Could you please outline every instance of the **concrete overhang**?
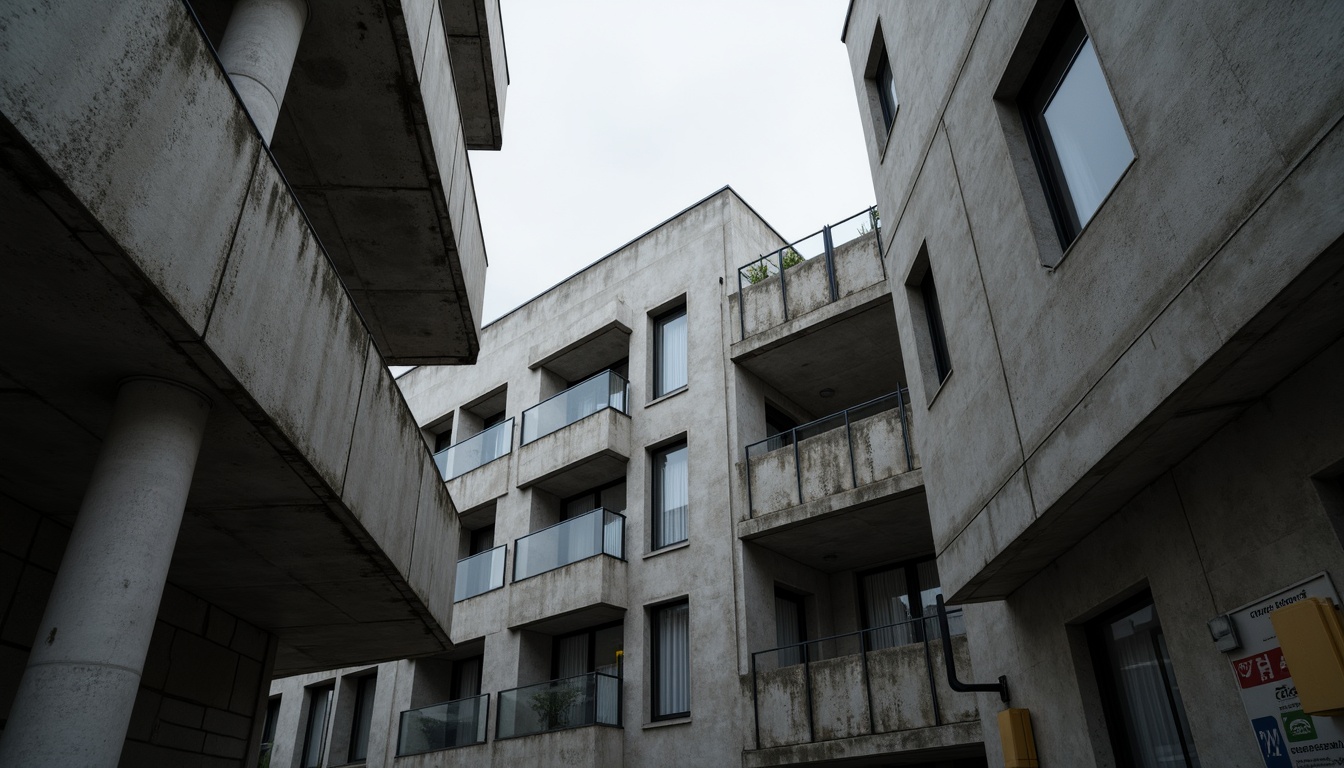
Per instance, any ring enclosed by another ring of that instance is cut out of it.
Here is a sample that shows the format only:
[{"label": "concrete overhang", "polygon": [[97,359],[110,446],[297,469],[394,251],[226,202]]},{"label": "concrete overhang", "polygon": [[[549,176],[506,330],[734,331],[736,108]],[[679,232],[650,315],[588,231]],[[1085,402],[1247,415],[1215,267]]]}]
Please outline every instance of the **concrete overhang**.
[{"label": "concrete overhang", "polygon": [[171,583],[278,637],[277,675],[434,653],[447,647],[457,530],[451,502],[385,363],[292,194],[238,104],[186,7],[173,0],[148,0],[130,5],[89,2],[0,15],[8,32],[0,42],[0,210],[6,233],[6,255],[0,267],[0,425],[0,499],[69,524],[74,520],[122,378],[147,374],[182,382],[208,395],[213,405],[168,578]]},{"label": "concrete overhang", "polygon": [[[478,355],[486,257],[466,149],[498,147],[499,115],[503,104],[502,41],[497,3],[492,0],[331,0],[312,4],[270,147],[379,347],[390,365],[473,363]],[[216,47],[222,39],[232,3],[227,0],[190,1]]]}]

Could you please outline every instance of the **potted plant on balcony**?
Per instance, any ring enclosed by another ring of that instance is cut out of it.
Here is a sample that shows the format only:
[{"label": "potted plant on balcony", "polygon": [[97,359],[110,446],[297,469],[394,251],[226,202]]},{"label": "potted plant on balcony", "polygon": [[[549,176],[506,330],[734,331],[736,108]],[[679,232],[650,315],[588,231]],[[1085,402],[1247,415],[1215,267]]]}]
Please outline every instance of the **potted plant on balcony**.
[{"label": "potted plant on balcony", "polygon": [[569,687],[561,687],[538,691],[533,694],[529,706],[537,715],[542,722],[546,730],[550,730],[569,726],[569,709],[581,693],[577,688]]}]

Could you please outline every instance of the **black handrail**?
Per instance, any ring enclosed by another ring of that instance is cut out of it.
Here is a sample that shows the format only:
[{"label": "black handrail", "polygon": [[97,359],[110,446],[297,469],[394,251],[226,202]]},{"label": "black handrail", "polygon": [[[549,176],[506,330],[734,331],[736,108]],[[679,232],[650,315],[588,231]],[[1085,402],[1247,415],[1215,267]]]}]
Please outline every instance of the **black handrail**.
[{"label": "black handrail", "polygon": [[[785,435],[792,435],[790,442],[796,442],[798,432],[842,416],[847,417],[849,413],[877,404],[889,399],[896,398],[899,404],[903,404],[905,396],[908,396],[908,388],[902,387],[897,390],[851,407],[822,417],[758,441],[747,446],[748,452],[752,448]],[[902,412],[901,417],[902,424],[906,421]],[[781,443],[781,447],[789,443]]]}]

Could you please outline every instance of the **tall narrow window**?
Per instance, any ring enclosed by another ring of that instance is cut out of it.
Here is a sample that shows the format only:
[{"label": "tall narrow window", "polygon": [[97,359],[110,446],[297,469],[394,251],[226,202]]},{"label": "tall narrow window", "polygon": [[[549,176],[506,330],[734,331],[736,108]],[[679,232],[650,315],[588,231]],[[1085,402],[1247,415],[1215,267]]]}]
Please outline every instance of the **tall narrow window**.
[{"label": "tall narrow window", "polygon": [[652,457],[653,464],[652,549],[656,550],[687,539],[688,471],[688,454],[687,445],[683,443],[654,453]]},{"label": "tall narrow window", "polygon": [[306,725],[301,767],[306,768],[317,768],[321,765],[326,746],[327,727],[334,687],[332,686],[309,689],[309,711]]},{"label": "tall narrow window", "polygon": [[777,587],[775,593],[776,642],[779,649],[778,662],[781,667],[801,663],[804,658],[804,651],[800,644],[806,640],[806,615],[802,596]]},{"label": "tall narrow window", "polygon": [[878,98],[881,107],[883,120],[886,130],[890,131],[896,116],[898,101],[894,78],[886,52],[883,49],[879,62],[875,80]]},{"label": "tall narrow window", "polygon": [[366,759],[367,757],[377,677],[371,674],[358,679],[356,683],[356,698],[352,725],[348,761],[353,762]]},{"label": "tall narrow window", "polygon": [[[871,650],[922,641],[926,633],[935,638],[939,631],[936,621],[936,597],[942,593],[935,561],[930,559],[875,570],[859,576],[863,627],[871,631],[865,634],[866,648]],[[960,614],[949,615],[949,630],[954,635],[965,634]]]},{"label": "tall narrow window", "polygon": [[654,376],[655,380],[654,397],[660,397],[687,385],[688,378],[687,317],[686,308],[682,306],[654,320]]},{"label": "tall narrow window", "polygon": [[479,655],[456,660],[452,663],[452,671],[450,696],[453,701],[480,695],[481,690],[483,663],[483,655]]},{"label": "tall narrow window", "polygon": [[259,759],[259,765],[269,765],[270,755],[273,748],[282,698],[278,696],[274,696],[268,699],[266,717],[260,746]]},{"label": "tall narrow window", "polygon": [[1167,646],[1151,595],[1144,594],[1097,621],[1090,627],[1099,683],[1103,694],[1107,723],[1118,762],[1138,768],[1199,768],[1200,763],[1191,738],[1186,714],[1172,668]]},{"label": "tall narrow window", "polygon": [[940,385],[952,371],[940,305],[931,267],[925,274],[919,286],[920,293],[922,297],[931,344],[931,349],[938,382]]},{"label": "tall narrow window", "polygon": [[1135,156],[1092,43],[1072,2],[1065,3],[1018,98],[1031,145],[1054,216],[1063,247],[1067,248],[1098,209]]},{"label": "tall narrow window", "polygon": [[657,720],[690,715],[689,630],[689,604],[684,601],[659,607],[651,613],[652,647],[652,719]]}]

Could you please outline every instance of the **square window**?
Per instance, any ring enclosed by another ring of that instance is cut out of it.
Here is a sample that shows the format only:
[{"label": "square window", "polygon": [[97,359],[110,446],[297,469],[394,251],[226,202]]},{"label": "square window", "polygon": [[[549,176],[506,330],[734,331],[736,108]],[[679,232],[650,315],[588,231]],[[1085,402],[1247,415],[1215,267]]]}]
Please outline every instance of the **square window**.
[{"label": "square window", "polygon": [[653,476],[652,491],[652,549],[656,550],[687,539],[687,512],[689,488],[688,477],[688,447],[684,442],[652,453]]},{"label": "square window", "polygon": [[688,385],[687,314],[685,305],[659,317],[654,320],[654,398],[660,397]]},{"label": "square window", "polygon": [[1116,758],[1120,763],[1145,768],[1171,767],[1200,768],[1165,640],[1151,595],[1145,593],[1090,623],[1089,633],[1107,724]]},{"label": "square window", "polygon": [[1068,247],[1094,215],[1135,156],[1092,43],[1073,4],[1065,3],[1019,96],[1019,104],[1034,156],[1063,246]]},{"label": "square window", "polygon": [[653,720],[688,716],[690,712],[689,635],[689,611],[688,602],[683,601],[658,607],[651,612],[652,703],[651,714]]}]

